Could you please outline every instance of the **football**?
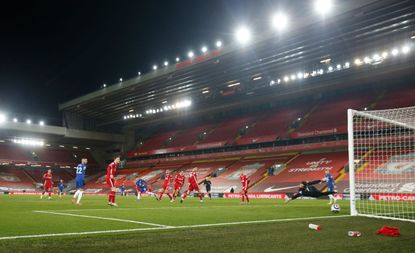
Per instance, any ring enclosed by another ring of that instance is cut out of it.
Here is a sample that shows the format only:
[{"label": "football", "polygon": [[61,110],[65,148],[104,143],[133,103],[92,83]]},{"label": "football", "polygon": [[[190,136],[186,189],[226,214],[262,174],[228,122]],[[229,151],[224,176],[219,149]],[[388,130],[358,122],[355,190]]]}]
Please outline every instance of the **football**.
[{"label": "football", "polygon": [[340,205],[338,204],[332,204],[331,207],[331,211],[334,213],[339,213],[341,209],[340,210]]}]

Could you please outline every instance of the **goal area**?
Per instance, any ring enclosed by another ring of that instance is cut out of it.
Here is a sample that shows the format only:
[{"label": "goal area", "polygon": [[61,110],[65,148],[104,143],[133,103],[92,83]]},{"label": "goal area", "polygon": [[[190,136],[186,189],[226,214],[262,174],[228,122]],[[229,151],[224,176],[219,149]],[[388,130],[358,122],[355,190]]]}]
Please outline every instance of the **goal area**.
[{"label": "goal area", "polygon": [[349,161],[349,186],[351,215],[374,217],[415,222],[415,106],[411,107],[383,110],[365,111],[348,110],[348,139]]}]

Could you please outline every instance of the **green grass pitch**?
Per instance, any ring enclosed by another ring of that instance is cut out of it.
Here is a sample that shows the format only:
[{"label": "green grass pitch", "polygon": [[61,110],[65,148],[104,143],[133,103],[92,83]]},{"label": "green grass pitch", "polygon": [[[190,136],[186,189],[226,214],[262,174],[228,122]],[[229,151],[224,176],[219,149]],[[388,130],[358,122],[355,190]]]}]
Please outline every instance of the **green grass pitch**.
[{"label": "green grass pitch", "polygon": [[[342,211],[338,214],[332,214],[326,200],[297,200],[285,205],[282,200],[260,200],[252,199],[250,205],[240,205],[238,199],[205,199],[204,203],[199,203],[197,198],[188,198],[182,205],[178,202],[170,203],[167,197],[158,203],[154,198],[145,198],[137,202],[134,197],[117,197],[118,207],[106,206],[106,196],[84,196],[82,207],[77,207],[71,204],[69,195],[61,199],[54,197],[51,201],[32,195],[0,195],[0,252],[158,252],[332,252],[413,252],[415,248],[415,223],[379,219],[348,216],[348,202],[340,201]],[[401,236],[396,238],[380,236],[374,233],[383,225],[396,226],[401,229]],[[362,232],[362,237],[347,237],[348,230],[357,230]],[[308,229],[308,223],[320,224],[323,230],[317,231]]]}]

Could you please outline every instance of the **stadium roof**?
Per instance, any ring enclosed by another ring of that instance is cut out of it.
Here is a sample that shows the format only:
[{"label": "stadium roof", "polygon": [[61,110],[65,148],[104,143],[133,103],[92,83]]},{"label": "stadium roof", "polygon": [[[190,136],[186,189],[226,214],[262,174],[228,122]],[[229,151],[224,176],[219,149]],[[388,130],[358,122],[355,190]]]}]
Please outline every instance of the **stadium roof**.
[{"label": "stadium roof", "polygon": [[[325,20],[310,16],[298,16],[287,35],[264,34],[249,45],[245,46],[234,44],[217,51],[211,51],[205,54],[177,64],[161,68],[153,72],[120,82],[59,105],[59,109],[67,113],[77,114],[96,120],[101,126],[125,121],[132,124],[155,119],[174,117],[177,113],[166,112],[169,105],[173,106],[179,101],[189,100],[200,112],[209,108],[221,108],[240,103],[262,102],[285,94],[336,85],[349,79],[350,83],[370,77],[370,73],[378,75],[382,73],[409,73],[414,66],[413,57],[402,58],[398,61],[379,61],[374,58],[385,50],[389,52],[395,47],[401,48],[406,43],[413,43],[410,37],[414,35],[415,7],[411,1],[342,1],[333,15]],[[365,66],[355,66],[354,62],[358,57]],[[305,74],[314,76],[305,80]],[[365,64],[367,55],[371,60]],[[132,119],[125,120],[130,115]]]}]

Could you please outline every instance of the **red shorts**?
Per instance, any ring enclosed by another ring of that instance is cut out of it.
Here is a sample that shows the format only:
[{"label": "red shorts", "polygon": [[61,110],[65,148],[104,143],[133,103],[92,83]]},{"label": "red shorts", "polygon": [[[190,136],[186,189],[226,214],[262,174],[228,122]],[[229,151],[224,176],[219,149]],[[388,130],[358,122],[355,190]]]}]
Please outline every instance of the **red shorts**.
[{"label": "red shorts", "polygon": [[188,189],[188,191],[191,191],[189,192],[194,191],[200,191],[198,185],[196,184],[189,184]]},{"label": "red shorts", "polygon": [[46,181],[44,184],[44,190],[47,191],[51,190],[52,186],[53,185],[51,181]]},{"label": "red shorts", "polygon": [[175,184],[174,187],[175,192],[177,189],[179,191],[182,187],[184,185],[180,184]]},{"label": "red shorts", "polygon": [[248,193],[248,189],[244,188],[242,188],[242,194],[247,194]]},{"label": "red shorts", "polygon": [[106,181],[109,187],[116,187],[115,183],[115,179],[108,178]]}]

